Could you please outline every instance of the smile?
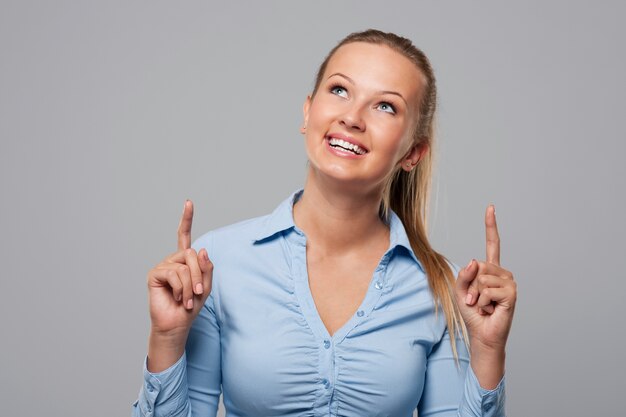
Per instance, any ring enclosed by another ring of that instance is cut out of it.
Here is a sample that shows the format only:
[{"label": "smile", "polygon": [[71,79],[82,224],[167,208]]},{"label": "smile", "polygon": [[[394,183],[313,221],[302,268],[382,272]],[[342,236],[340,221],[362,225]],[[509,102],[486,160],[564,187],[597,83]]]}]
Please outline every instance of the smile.
[{"label": "smile", "polygon": [[356,155],[363,155],[367,153],[367,150],[356,144],[340,138],[330,136],[326,138],[330,147],[341,150],[350,152]]}]

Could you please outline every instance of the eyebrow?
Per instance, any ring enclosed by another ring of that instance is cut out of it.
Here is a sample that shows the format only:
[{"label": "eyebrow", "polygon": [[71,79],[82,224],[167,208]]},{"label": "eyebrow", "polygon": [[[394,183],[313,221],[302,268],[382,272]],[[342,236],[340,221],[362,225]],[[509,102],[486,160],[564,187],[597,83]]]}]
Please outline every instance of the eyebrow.
[{"label": "eyebrow", "polygon": [[[408,108],[408,104],[405,98],[399,93],[394,91],[386,90],[376,92],[379,94],[388,94],[395,95],[399,97],[404,101]],[[338,76],[342,77],[354,85],[355,83],[351,78],[344,74],[337,72],[339,73],[334,73],[330,75],[330,76],[326,78],[328,79],[334,76]]]}]

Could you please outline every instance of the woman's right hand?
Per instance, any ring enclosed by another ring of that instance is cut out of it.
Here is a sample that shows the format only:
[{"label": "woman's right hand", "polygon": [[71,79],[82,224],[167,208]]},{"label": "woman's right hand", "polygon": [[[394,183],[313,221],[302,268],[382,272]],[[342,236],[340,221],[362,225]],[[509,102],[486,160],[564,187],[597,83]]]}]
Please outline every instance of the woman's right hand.
[{"label": "woman's right hand", "polygon": [[178,231],[178,250],[169,256],[149,271],[147,278],[151,327],[148,356],[149,362],[148,371],[153,372],[158,372],[170,366],[182,355],[189,330],[193,321],[203,306],[211,290],[213,264],[209,259],[206,249],[202,249],[197,253],[191,246],[191,229],[193,217],[193,203],[188,199],[185,203]]}]

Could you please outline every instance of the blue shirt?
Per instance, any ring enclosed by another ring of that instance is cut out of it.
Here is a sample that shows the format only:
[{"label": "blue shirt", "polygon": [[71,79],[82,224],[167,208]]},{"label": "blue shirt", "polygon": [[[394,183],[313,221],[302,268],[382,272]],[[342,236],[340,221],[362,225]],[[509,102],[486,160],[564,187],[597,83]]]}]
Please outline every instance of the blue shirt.
[{"label": "blue shirt", "polygon": [[433,298],[423,268],[413,252],[401,220],[390,210],[390,246],[378,264],[364,299],[352,317],[331,336],[318,315],[309,287],[306,265],[306,236],[293,222],[293,204],[303,194],[301,189],[294,192],[269,215],[246,220],[208,232],[193,243],[194,249],[206,248],[214,265],[212,291],[191,328],[184,355],[171,367],[161,373],[149,373],[144,365],[144,382],[133,408],[133,416],[215,416],[221,391],[228,417],[301,416],[377,416],[410,417],[417,407],[420,416],[504,416],[504,378],[494,390],[482,389],[469,365],[469,357],[462,341],[458,341],[459,365],[455,362],[443,313],[435,315]]}]

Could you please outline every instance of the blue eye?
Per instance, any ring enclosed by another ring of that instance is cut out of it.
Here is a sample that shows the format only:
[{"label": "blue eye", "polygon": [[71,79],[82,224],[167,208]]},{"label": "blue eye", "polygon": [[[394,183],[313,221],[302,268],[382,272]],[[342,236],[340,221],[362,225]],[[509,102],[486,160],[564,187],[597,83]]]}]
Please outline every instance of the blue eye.
[{"label": "blue eye", "polygon": [[347,91],[343,86],[337,85],[332,87],[331,87],[330,91],[331,93],[339,96],[344,97],[347,95]]},{"label": "blue eye", "polygon": [[392,113],[390,114],[394,114],[396,113],[395,109],[391,104],[386,102],[383,102],[378,105],[378,107],[379,109],[385,112]]}]

